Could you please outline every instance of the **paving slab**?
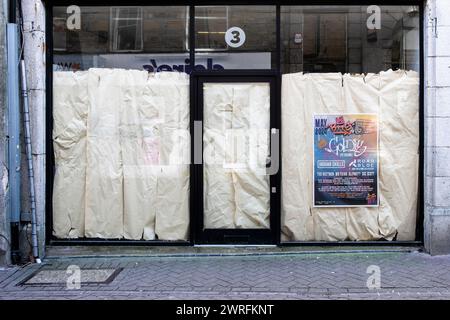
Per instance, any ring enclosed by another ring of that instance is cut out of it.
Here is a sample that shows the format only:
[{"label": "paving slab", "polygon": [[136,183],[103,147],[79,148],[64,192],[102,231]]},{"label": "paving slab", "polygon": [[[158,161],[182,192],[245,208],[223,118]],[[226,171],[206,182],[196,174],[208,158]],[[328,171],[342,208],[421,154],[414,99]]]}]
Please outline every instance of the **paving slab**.
[{"label": "paving slab", "polygon": [[[415,250],[391,250],[375,251],[367,249],[351,251],[351,250],[327,252],[258,252],[258,254],[225,255],[217,254],[160,254],[147,256],[142,255],[99,257],[93,255],[85,256],[54,255],[44,259],[42,264],[0,269],[0,299],[182,299],[225,299],[236,300],[255,299],[260,300],[285,299],[450,299],[450,256],[441,256],[433,257]],[[70,266],[79,266],[82,273],[121,268],[121,272],[108,283],[97,284],[82,280],[78,289],[69,288],[65,283],[66,269]],[[23,281],[32,274],[43,270],[47,271],[45,279],[49,281],[53,271],[58,271],[57,280],[52,285],[36,284],[31,286],[23,285]]]}]

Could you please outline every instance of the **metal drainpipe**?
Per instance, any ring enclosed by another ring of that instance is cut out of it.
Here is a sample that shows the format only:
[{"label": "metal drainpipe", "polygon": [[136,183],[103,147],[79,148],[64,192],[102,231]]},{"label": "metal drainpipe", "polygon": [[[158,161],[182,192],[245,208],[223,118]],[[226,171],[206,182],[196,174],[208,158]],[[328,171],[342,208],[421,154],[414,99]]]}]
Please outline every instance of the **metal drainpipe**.
[{"label": "metal drainpipe", "polygon": [[29,189],[30,202],[31,210],[32,232],[32,250],[34,259],[36,263],[40,263],[37,233],[37,227],[35,191],[34,171],[32,157],[31,133],[30,126],[30,120],[28,98],[26,78],[26,74],[25,63],[22,58],[20,67],[21,71],[23,106],[24,137],[25,138],[26,154],[28,167]]},{"label": "metal drainpipe", "polygon": [[11,254],[13,263],[20,263],[21,258],[19,245],[20,233],[20,214],[21,210],[20,197],[20,122],[19,99],[19,76],[18,72],[19,62],[19,52],[18,47],[19,43],[18,26],[16,23],[16,11],[15,0],[9,1],[9,18],[10,22],[7,25],[7,40],[8,86],[8,159],[9,181],[8,195],[9,197],[9,208],[11,228]]},{"label": "metal drainpipe", "polygon": [[8,7],[9,22],[12,23],[16,23],[16,1],[14,0],[9,0]]}]

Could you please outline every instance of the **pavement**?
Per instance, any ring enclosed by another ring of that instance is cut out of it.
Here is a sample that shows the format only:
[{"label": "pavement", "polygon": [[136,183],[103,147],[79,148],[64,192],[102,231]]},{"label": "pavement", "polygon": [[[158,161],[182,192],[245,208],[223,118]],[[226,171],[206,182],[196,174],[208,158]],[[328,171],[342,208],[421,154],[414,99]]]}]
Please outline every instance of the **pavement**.
[{"label": "pavement", "polygon": [[[415,249],[374,249],[369,247],[361,249],[344,249],[332,250],[328,248],[308,250],[302,249],[249,251],[236,249],[224,251],[209,249],[204,252],[184,253],[183,249],[173,252],[150,254],[109,254],[105,251],[101,254],[59,254],[50,255],[40,264],[31,264],[0,269],[0,300],[34,299],[162,299],[166,300],[177,299],[201,300],[220,299],[230,300],[313,299],[397,299],[450,299],[450,256],[430,256]],[[80,287],[76,288],[63,282],[48,284],[38,284],[28,285],[23,283],[37,272],[45,270],[66,272],[71,265],[86,271],[116,269],[115,278],[108,283],[80,283]]]}]

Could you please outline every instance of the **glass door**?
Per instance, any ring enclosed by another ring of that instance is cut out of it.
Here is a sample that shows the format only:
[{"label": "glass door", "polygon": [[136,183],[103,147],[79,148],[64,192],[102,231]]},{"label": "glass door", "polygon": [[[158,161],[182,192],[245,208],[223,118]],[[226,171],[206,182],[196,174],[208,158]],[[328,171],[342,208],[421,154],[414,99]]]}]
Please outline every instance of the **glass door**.
[{"label": "glass door", "polygon": [[203,162],[198,171],[198,179],[201,183],[203,192],[199,192],[201,208],[196,214],[198,219],[197,238],[199,243],[250,244],[271,244],[276,242],[275,228],[277,214],[271,211],[271,205],[277,194],[277,187],[270,171],[271,129],[271,108],[274,101],[274,80],[270,77],[245,77],[205,76],[198,78],[197,87],[198,106],[202,119]]}]

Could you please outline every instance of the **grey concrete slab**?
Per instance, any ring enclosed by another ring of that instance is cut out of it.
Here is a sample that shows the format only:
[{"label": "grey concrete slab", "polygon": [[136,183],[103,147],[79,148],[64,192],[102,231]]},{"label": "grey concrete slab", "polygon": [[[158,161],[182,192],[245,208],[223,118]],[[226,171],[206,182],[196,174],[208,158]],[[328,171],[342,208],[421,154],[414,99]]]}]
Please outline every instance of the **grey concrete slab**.
[{"label": "grey concrete slab", "polygon": [[[85,257],[74,257],[54,258],[44,260],[45,266],[40,268],[32,265],[16,269],[14,273],[3,273],[3,284],[8,283],[0,291],[0,299],[157,299],[304,299],[450,299],[450,256],[432,256],[418,252],[355,252],[316,253],[301,253],[286,255],[263,254],[240,256],[210,256],[206,255],[190,256],[144,256],[113,257],[109,258],[108,264],[124,269],[108,284],[94,284],[82,280],[80,288],[72,290],[64,286],[65,268],[70,265],[79,265],[82,272],[86,272],[106,263],[104,258]],[[37,270],[47,270],[44,279],[55,276],[59,285],[45,285],[19,286],[19,282]],[[373,275],[370,271],[374,266],[379,268],[380,287],[372,290],[367,287],[368,280]],[[59,271],[56,276],[50,271]]]}]

